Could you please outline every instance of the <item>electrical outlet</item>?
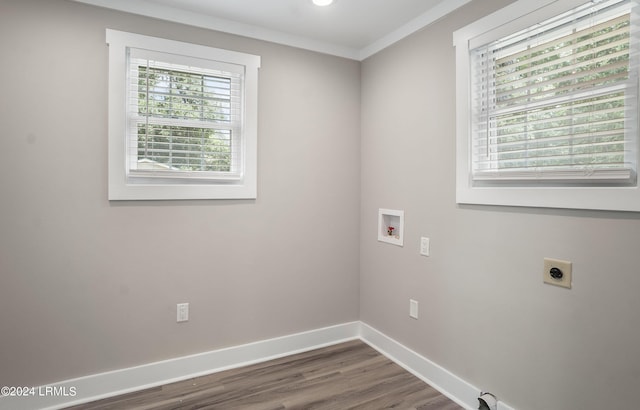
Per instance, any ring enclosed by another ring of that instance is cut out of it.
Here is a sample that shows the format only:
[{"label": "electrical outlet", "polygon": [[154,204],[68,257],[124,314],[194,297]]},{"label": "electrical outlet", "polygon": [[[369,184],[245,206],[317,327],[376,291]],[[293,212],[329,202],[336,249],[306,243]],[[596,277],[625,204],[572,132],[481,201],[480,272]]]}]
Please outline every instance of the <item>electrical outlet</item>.
[{"label": "electrical outlet", "polygon": [[189,303],[181,303],[177,304],[177,322],[185,322],[189,320]]},{"label": "electrical outlet", "polygon": [[424,256],[430,256],[430,239],[426,237],[421,237],[420,246],[420,254]]},{"label": "electrical outlet", "polygon": [[410,307],[409,316],[414,319],[418,319],[418,301],[411,299],[410,300]]},{"label": "electrical outlet", "polygon": [[544,258],[543,279],[544,283],[564,287],[570,289],[572,284],[572,262],[549,258]]}]

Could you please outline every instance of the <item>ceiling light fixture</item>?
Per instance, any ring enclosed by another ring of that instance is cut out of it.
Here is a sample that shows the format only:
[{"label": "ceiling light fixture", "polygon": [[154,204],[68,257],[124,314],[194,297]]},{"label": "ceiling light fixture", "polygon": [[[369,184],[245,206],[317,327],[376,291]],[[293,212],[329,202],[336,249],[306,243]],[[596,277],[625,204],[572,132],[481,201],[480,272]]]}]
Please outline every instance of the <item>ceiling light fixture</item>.
[{"label": "ceiling light fixture", "polygon": [[313,0],[313,3],[318,6],[327,6],[333,3],[333,0]]}]

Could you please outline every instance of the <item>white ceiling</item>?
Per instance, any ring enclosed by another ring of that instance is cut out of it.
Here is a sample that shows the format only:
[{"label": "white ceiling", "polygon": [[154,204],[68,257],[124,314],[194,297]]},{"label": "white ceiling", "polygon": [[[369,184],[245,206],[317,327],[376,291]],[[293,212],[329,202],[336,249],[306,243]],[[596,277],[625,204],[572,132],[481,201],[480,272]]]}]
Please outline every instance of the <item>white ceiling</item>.
[{"label": "white ceiling", "polygon": [[472,0],[335,0],[331,6],[321,7],[313,5],[311,0],[75,0],[85,3],[182,23],[260,39],[353,59],[362,60],[440,18]]}]

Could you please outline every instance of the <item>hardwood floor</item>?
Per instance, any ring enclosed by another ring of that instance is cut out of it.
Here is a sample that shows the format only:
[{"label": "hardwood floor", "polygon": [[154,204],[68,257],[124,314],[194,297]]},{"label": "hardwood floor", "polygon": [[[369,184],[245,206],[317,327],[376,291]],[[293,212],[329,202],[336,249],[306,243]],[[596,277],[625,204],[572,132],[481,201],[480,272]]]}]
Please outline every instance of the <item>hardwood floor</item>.
[{"label": "hardwood floor", "polygon": [[266,410],[287,409],[373,409],[457,410],[462,408],[361,341],[356,340],[312,351],[294,355],[258,364],[230,370],[68,408],[75,410],[134,409],[210,409]]}]

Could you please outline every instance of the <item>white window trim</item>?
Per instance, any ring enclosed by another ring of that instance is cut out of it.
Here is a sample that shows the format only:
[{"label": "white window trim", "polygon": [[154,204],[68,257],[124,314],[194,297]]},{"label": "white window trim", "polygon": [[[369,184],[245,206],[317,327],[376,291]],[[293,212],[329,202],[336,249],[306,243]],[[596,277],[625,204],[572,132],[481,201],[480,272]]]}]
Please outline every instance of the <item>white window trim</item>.
[{"label": "white window trim", "polygon": [[473,204],[557,208],[629,211],[640,211],[640,189],[637,182],[632,186],[504,186],[474,186],[471,177],[470,141],[471,125],[470,85],[471,79],[469,66],[470,60],[469,51],[475,45],[484,44],[522,29],[586,3],[586,0],[542,0],[538,1],[520,0],[455,32],[453,38],[456,51],[456,202],[460,204]]},{"label": "white window trim", "polygon": [[[258,107],[258,70],[260,66],[260,57],[253,55],[194,44],[107,29],[106,40],[109,46],[108,161],[109,173],[108,196],[109,200],[160,200],[183,199],[252,199],[257,197],[257,129]],[[241,177],[237,180],[197,181],[180,182],[164,181],[160,183],[152,181],[133,181],[127,177],[126,169],[127,165],[126,134],[127,130],[126,105],[127,71],[126,73],[127,51],[129,47],[150,50],[244,66],[244,93],[242,149]]]}]

